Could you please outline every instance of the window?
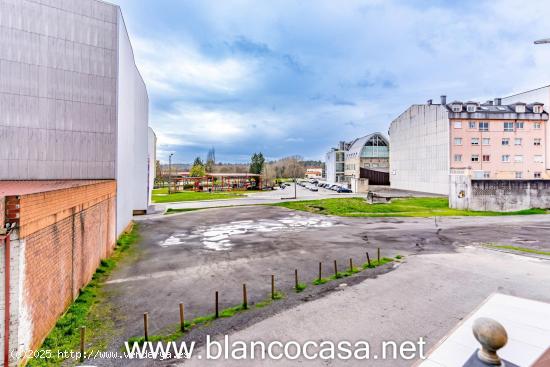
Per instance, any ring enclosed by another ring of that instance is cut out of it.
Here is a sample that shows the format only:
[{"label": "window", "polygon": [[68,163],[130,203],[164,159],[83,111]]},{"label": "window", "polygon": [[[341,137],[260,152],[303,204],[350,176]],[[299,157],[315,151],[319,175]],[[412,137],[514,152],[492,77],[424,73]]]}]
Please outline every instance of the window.
[{"label": "window", "polygon": [[534,145],[536,146],[540,146],[541,144],[541,139],[539,138],[535,138],[534,141]]},{"label": "window", "polygon": [[490,160],[490,155],[483,155],[482,157],[482,161],[485,162],[489,162]]},{"label": "window", "polygon": [[488,171],[484,171],[483,176],[483,178],[487,179],[490,178],[490,172]]},{"label": "window", "polygon": [[506,162],[505,163],[510,161],[510,156],[508,155],[502,155],[501,160],[502,162]]},{"label": "window", "polygon": [[523,104],[516,104],[515,108],[515,112],[518,113],[525,113],[525,105]]},{"label": "window", "polygon": [[534,178],[541,178],[541,172],[534,172]]},{"label": "window", "polygon": [[504,125],[504,131],[507,132],[513,132],[514,130],[514,124],[511,122],[505,122]]},{"label": "window", "polygon": [[467,106],[467,112],[470,112],[471,113],[476,111],[476,105],[470,104],[468,105]]},{"label": "window", "polygon": [[534,129],[541,129],[541,123],[534,123]]},{"label": "window", "polygon": [[516,122],[515,125],[516,129],[523,129],[524,127],[524,122]]},{"label": "window", "polygon": [[518,171],[516,172],[515,173],[515,178],[517,179],[521,179],[523,177],[522,172]]},{"label": "window", "polygon": [[471,121],[470,123],[469,121],[469,128],[471,129],[475,129],[476,127],[476,122]]},{"label": "window", "polygon": [[534,158],[534,162],[537,163],[543,163],[543,156],[541,155],[535,155]]},{"label": "window", "polygon": [[454,124],[454,128],[460,129],[461,127],[462,129],[462,122],[460,121],[455,121]]},{"label": "window", "polygon": [[453,104],[452,107],[452,111],[455,112],[461,112],[462,110],[462,105],[460,104]]},{"label": "window", "polygon": [[533,108],[533,112],[536,113],[542,113],[543,111],[543,106],[541,105],[534,105]]},{"label": "window", "polygon": [[462,155],[460,154],[455,154],[454,157],[454,161],[457,162],[461,162],[462,160]]},{"label": "window", "polygon": [[472,155],[471,157],[471,161],[474,162],[478,162],[479,160],[479,155]]},{"label": "window", "polygon": [[489,131],[489,123],[487,122],[479,122],[479,131]]},{"label": "window", "polygon": [[515,138],[514,141],[515,145],[521,145],[522,143],[522,138]]},{"label": "window", "polygon": [[482,140],[482,144],[485,145],[490,145],[490,138],[483,138]]},{"label": "window", "polygon": [[454,140],[454,144],[457,145],[462,145],[462,138],[455,138]]},{"label": "window", "polygon": [[523,162],[523,155],[515,155],[514,158],[514,162],[519,163]]},{"label": "window", "polygon": [[479,145],[479,138],[472,138],[471,141],[471,145]]},{"label": "window", "polygon": [[502,145],[504,146],[508,146],[510,141],[509,142],[509,138],[502,138]]}]

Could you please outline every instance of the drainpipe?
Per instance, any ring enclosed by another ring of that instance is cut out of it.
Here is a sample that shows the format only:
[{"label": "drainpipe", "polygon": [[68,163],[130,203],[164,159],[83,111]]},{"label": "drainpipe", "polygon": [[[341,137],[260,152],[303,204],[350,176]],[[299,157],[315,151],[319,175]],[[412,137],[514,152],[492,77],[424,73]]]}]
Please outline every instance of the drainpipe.
[{"label": "drainpipe", "polygon": [[8,234],[0,236],[0,240],[4,242],[5,248],[5,273],[4,298],[5,302],[4,313],[4,321],[5,325],[4,334],[4,367],[9,367],[9,336],[10,314],[10,248],[10,232],[6,232]]}]

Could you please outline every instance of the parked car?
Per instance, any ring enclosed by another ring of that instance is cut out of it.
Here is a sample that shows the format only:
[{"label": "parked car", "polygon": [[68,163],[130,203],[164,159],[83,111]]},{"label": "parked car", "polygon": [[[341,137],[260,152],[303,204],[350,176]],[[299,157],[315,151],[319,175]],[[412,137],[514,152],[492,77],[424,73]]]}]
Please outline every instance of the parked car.
[{"label": "parked car", "polygon": [[306,188],[309,189],[310,191],[317,192],[318,190],[318,188],[317,187],[313,185],[310,185]]},{"label": "parked car", "polygon": [[352,193],[352,190],[348,188],[344,187],[339,187],[337,190],[338,193]]},{"label": "parked car", "polygon": [[335,184],[331,186],[330,185],[329,189],[335,191],[336,191],[342,186]]}]

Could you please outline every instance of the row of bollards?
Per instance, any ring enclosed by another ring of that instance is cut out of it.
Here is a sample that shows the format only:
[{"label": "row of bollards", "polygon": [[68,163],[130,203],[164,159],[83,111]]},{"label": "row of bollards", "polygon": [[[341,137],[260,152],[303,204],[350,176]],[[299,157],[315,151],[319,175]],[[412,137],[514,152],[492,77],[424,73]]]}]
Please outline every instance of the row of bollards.
[{"label": "row of bollards", "polygon": [[[80,332],[80,352],[79,361],[84,362],[85,340],[85,335],[86,327],[81,325]],[[185,332],[185,321],[184,304],[179,302],[180,331]],[[149,342],[148,312],[143,313],[144,333],[144,340]],[[243,300],[242,305],[243,309],[248,309],[248,300],[246,284],[243,284],[242,291],[243,289]],[[271,299],[276,300],[275,275],[271,274]],[[215,318],[219,318],[219,292],[215,290]],[[295,269],[294,276],[295,274],[295,289],[299,291],[299,282],[298,269]],[[334,277],[339,279],[338,266],[337,261],[334,259]],[[318,280],[322,281],[322,262],[319,262],[319,269]],[[350,272],[353,272],[353,259],[349,258],[349,268]],[[366,252],[367,263],[368,267],[371,267],[371,260],[368,252]],[[380,247],[377,251],[378,264],[380,264]]]},{"label": "row of bollards", "polygon": [[[184,303],[179,303],[180,323],[180,330],[185,332]],[[143,316],[144,322],[144,337],[145,341],[148,341],[148,314],[146,311]],[[248,301],[246,284],[243,284],[243,300],[242,305],[243,309],[248,309]],[[276,296],[275,279],[275,275],[271,274],[271,299],[274,300]],[[219,292],[215,290],[215,318],[219,318]],[[298,269],[295,269],[295,289],[298,290],[299,286],[299,282]],[[338,278],[338,267],[337,260],[334,260],[334,274],[335,278]],[[319,262],[319,269],[318,280],[321,281],[322,277],[322,262]],[[351,273],[353,270],[353,259],[349,258],[349,269]],[[371,260],[368,252],[366,252],[367,262],[369,268],[371,265]],[[380,263],[380,247],[377,250],[378,263]],[[83,350],[83,330],[81,333],[81,350]]]}]

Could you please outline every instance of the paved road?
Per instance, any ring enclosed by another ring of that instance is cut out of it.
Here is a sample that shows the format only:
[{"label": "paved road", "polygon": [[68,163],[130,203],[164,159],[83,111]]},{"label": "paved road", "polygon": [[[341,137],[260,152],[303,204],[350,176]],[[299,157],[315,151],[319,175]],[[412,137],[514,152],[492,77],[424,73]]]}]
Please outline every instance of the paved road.
[{"label": "paved road", "polygon": [[[427,343],[426,350],[431,348],[492,293],[496,292],[550,302],[550,261],[502,253],[478,248],[461,248],[456,253],[417,255],[409,257],[397,270],[373,279],[368,279],[361,283],[313,302],[305,303],[293,309],[285,311],[243,330],[230,334],[230,341],[277,341],[364,340],[369,342],[373,353],[380,355],[380,346],[383,341],[392,340],[399,342],[405,340],[415,341],[422,336]],[[236,361],[228,360],[207,362],[196,358],[183,365],[188,366],[294,366],[298,365],[313,366],[386,366],[390,367],[409,366],[414,362],[407,360],[331,361],[322,362],[318,360],[310,361],[302,358],[294,361]],[[204,357],[204,347],[198,351]]]},{"label": "paved road", "polygon": [[147,219],[157,217],[168,208],[178,209],[185,208],[206,208],[249,205],[277,203],[278,202],[300,200],[314,200],[330,198],[366,196],[365,194],[353,194],[337,193],[331,190],[320,188],[316,193],[298,185],[296,192],[297,199],[293,199],[294,195],[294,183],[292,186],[285,189],[279,189],[270,191],[254,192],[248,192],[246,197],[227,199],[194,201],[154,204],[157,214],[136,217],[137,220]]},{"label": "paved road", "polygon": [[[175,209],[197,209],[236,206],[267,204],[289,201],[302,200],[315,200],[331,198],[356,197],[366,197],[366,194],[350,193],[339,193],[319,187],[317,192],[311,191],[299,185],[296,186],[296,199],[294,199],[294,183],[291,186],[284,189],[279,189],[271,191],[255,192],[246,193],[246,197],[227,199],[194,201],[154,204],[154,213],[147,215],[134,217],[138,221],[161,217],[166,209],[170,208]],[[436,197],[441,195],[416,192],[412,191],[392,189],[387,186],[371,186],[370,188],[373,192],[388,196],[431,197]]]},{"label": "paved road", "polygon": [[[240,303],[242,283],[247,283],[251,303],[265,299],[270,287],[270,274],[277,274],[277,286],[288,294],[287,299],[274,306],[216,322],[208,328],[191,332],[187,338],[202,341],[207,333],[214,335],[242,329],[306,301],[314,304],[325,301],[315,300],[332,292],[333,287],[311,287],[299,296],[292,292],[294,269],[300,269],[300,279],[311,280],[317,276],[318,262],[323,261],[326,276],[332,271],[332,262],[336,259],[342,268],[352,257],[355,264],[365,261],[365,250],[373,255],[376,247],[380,247],[384,256],[407,255],[407,265],[379,277],[374,283],[410,268],[411,276],[399,277],[403,283],[399,287],[410,287],[411,291],[400,293],[396,284],[386,285],[397,289],[358,295],[351,312],[360,312],[365,298],[372,298],[373,308],[387,317],[404,318],[393,313],[409,313],[407,308],[387,308],[387,303],[405,304],[409,302],[428,313],[433,310],[429,295],[432,284],[437,291],[449,280],[451,290],[459,287],[462,280],[461,262],[468,270],[470,258],[461,256],[464,246],[486,243],[512,244],[522,241],[540,245],[550,236],[550,226],[547,216],[454,218],[342,218],[322,216],[275,207],[256,206],[212,209],[141,221],[142,240],[139,244],[139,255],[123,264],[111,278],[106,288],[112,308],[117,316],[116,325],[117,334],[111,342],[111,350],[117,350],[123,340],[142,333],[142,312],[150,312],[150,330],[152,334],[161,332],[168,327],[173,328],[178,321],[177,304],[184,301],[190,318],[213,312],[213,291],[220,291],[221,308]],[[468,300],[471,284],[465,283],[461,295],[465,306],[455,310],[461,312],[477,302],[487,289],[499,289],[493,282],[494,276],[486,277],[484,272],[478,273],[480,288],[471,290],[477,296]],[[323,310],[327,325],[334,328],[342,316],[344,323],[351,320],[345,304],[334,305],[334,311]],[[425,319],[419,319],[413,314],[411,333],[438,330],[432,342],[449,329],[447,323],[440,323],[429,329],[425,329]],[[524,275],[516,280],[527,291],[533,288],[530,277]],[[343,280],[348,283],[356,283],[380,274],[369,272],[356,278]],[[499,277],[516,277],[508,264],[497,273]],[[489,257],[510,255],[484,251],[476,255],[488,262]],[[401,323],[386,325],[392,332],[383,337],[396,337]],[[287,311],[284,325],[290,325],[295,310]],[[114,361],[97,361],[97,365],[114,365]],[[455,320],[451,314],[441,318]],[[308,332],[316,336],[312,325]],[[414,298],[414,288],[420,296]],[[453,275],[451,269],[460,270]]]}]

